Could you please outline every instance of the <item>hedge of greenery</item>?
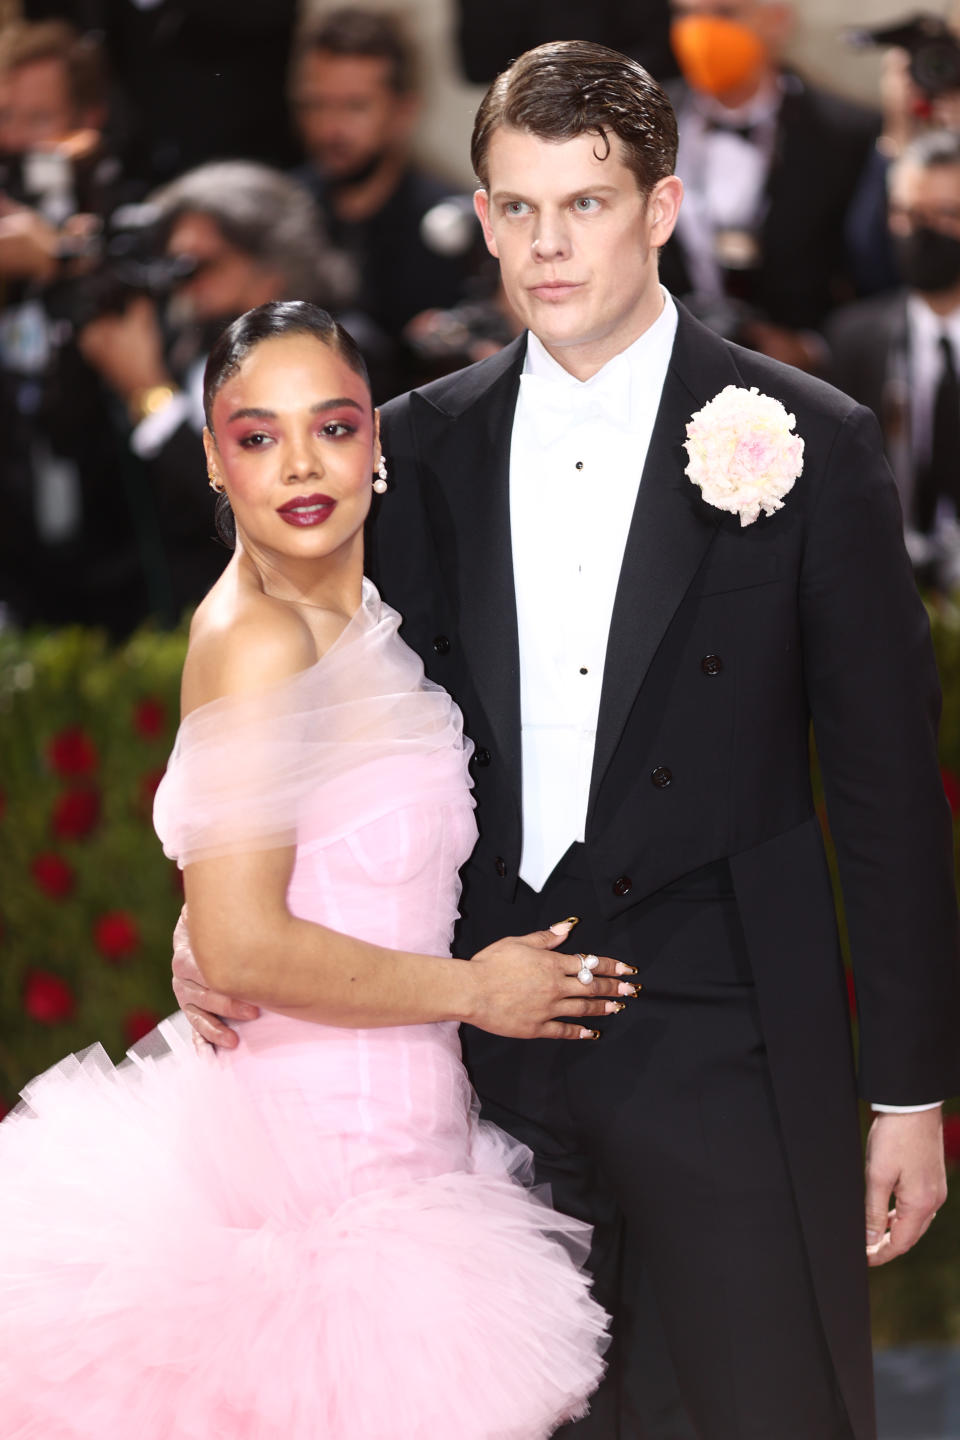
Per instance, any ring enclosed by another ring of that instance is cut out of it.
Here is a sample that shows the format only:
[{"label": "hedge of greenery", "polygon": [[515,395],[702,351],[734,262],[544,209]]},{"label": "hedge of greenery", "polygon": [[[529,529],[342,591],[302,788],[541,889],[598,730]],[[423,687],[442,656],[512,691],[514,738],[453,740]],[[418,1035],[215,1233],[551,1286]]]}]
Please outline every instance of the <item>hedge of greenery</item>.
[{"label": "hedge of greenery", "polygon": [[180,873],[163,855],[151,825],[152,800],[174,737],[185,634],[142,632],[118,650],[96,632],[71,629],[42,635],[0,634],[0,1109],[10,1106],[23,1082],[64,1055],[100,1039],[115,1058],[173,1008],[169,972],[171,931],[181,903]]},{"label": "hedge of greenery", "polygon": [[[11,1105],[24,1082],[66,1054],[100,1039],[114,1059],[174,1007],[170,987],[170,937],[182,899],[179,873],[162,853],[151,825],[152,800],[174,737],[185,633],[140,632],[122,647],[113,648],[96,632],[72,629],[51,633],[0,632],[0,1116]],[[875,1330],[880,1341],[960,1340],[960,1193],[956,1194],[916,1252],[874,1274]],[[945,604],[930,612],[944,692],[941,756],[945,788],[960,827],[960,608]],[[960,1192],[960,1110],[947,1116],[948,1157]]]}]

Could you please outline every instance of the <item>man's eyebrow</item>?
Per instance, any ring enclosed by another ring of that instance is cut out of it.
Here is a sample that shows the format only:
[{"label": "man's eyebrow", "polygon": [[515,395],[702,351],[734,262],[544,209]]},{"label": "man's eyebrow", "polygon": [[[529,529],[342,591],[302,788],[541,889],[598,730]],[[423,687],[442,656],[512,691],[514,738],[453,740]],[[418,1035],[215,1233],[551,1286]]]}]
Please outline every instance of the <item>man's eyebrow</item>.
[{"label": "man's eyebrow", "polygon": [[[593,185],[584,185],[562,197],[560,203],[569,203],[578,198],[618,194],[618,187],[611,185],[600,183]],[[499,204],[520,201],[524,203],[530,203],[527,197],[517,192],[504,190],[492,191],[490,197],[492,203]]]},{"label": "man's eyebrow", "polygon": [[[332,410],[344,407],[348,407],[362,412],[364,407],[351,397],[336,397],[327,400],[319,401],[309,408],[311,414],[323,413]],[[228,418],[228,423],[243,419],[273,420],[277,418],[277,413],[269,409],[258,407],[243,407],[233,412]]]}]

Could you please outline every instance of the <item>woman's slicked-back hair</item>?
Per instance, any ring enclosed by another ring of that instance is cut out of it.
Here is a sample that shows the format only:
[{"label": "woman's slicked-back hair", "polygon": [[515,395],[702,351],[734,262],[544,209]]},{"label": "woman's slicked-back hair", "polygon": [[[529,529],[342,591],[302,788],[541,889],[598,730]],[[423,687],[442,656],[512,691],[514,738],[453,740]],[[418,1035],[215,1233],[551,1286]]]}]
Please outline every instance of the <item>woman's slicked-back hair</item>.
[{"label": "woman's slicked-back hair", "polygon": [[252,350],[263,341],[293,335],[309,335],[336,352],[369,388],[369,379],[364,359],[353,337],[326,311],[311,302],[295,300],[268,302],[242,314],[224,330],[210,351],[204,372],[203,401],[207,425],[212,430],[212,410],[214,399],[224,383],[236,373]]},{"label": "woman's slicked-back hair", "polygon": [[565,141],[583,134],[595,134],[605,147],[602,158],[610,152],[610,133],[621,139],[625,162],[635,176],[641,193],[646,195],[659,180],[673,173],[677,150],[677,121],[669,98],[642,65],[623,54],[592,42],[573,40],[546,43],[523,54],[493,82],[480,105],[475,122],[471,146],[471,161],[481,185],[488,189],[488,151],[492,133],[503,125],[549,141]]},{"label": "woman's slicked-back hair", "polygon": [[[360,376],[369,390],[369,377],[362,353],[349,332],[326,311],[310,301],[270,301],[246,312],[230,324],[217,339],[209,354],[204,372],[203,393],[204,414],[208,428],[213,432],[212,417],[213,404],[220,389],[238,371],[249,354],[263,341],[294,335],[310,335],[340,356],[347,366]],[[221,538],[231,547],[235,542],[235,529],[231,508],[226,495],[219,494],[216,511],[216,525]]]}]

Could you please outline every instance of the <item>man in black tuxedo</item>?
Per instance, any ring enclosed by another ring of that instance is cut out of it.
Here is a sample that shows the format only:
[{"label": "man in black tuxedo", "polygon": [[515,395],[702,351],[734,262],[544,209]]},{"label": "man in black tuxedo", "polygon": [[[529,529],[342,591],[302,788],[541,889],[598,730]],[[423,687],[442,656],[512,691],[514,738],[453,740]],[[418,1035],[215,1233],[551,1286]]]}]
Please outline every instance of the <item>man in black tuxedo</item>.
[{"label": "man in black tuxedo", "polygon": [[[637,965],[644,992],[590,1044],[515,1042],[467,1031],[466,1052],[487,1112],[531,1144],[557,1204],[594,1222],[597,1290],[616,1315],[610,1375],[577,1435],[635,1440],[692,1433],[704,1440],[870,1440],[874,1435],[865,1256],[881,1264],[916,1241],[945,1197],[939,1101],[957,1085],[960,975],[950,824],[936,761],[938,690],[926,621],[902,545],[896,496],[870,414],[819,382],[719,339],[677,306],[658,283],[657,257],[676,220],[675,125],[668,99],[635,61],[581,41],[529,51],[490,88],[473,131],[478,213],[511,302],[530,330],[498,355],[384,406],[381,429],[391,477],[372,524],[370,564],[432,677],[456,695],[473,738],[480,841],[466,869],[458,951],[578,914],[577,944]],[[805,447],[802,473],[777,511],[748,523],[706,502],[684,471],[686,422],[729,385],[745,407],[754,386],[792,413]],[[810,789],[808,737],[812,715],[843,878],[861,1016],[860,1088],[869,1101],[914,1112],[878,1114],[871,1128],[865,1241],[857,1104],[846,995],[831,890]],[[638,1341],[652,1294],[688,1420],[657,1418],[662,1368]],[[230,1002],[179,979],[176,992],[202,1035],[222,1041],[224,1030],[195,1006],[231,1014]]]},{"label": "man in black tuxedo", "polygon": [[900,494],[908,551],[924,581],[951,593],[960,580],[960,201],[960,135],[953,130],[929,131],[912,141],[888,171],[890,235],[903,279],[902,289],[842,308],[831,320],[825,332],[831,356],[830,380],[876,413]]},{"label": "man in black tuxedo", "polygon": [[725,334],[780,360],[816,371],[824,358],[818,330],[830,310],[855,298],[853,268],[846,233],[849,210],[880,129],[880,116],[812,84],[783,65],[781,55],[792,25],[793,7],[785,0],[671,0],[671,37],[684,79],[669,90],[678,115],[680,138],[677,171],[687,189],[683,213],[662,258],[661,276],[667,287]]}]

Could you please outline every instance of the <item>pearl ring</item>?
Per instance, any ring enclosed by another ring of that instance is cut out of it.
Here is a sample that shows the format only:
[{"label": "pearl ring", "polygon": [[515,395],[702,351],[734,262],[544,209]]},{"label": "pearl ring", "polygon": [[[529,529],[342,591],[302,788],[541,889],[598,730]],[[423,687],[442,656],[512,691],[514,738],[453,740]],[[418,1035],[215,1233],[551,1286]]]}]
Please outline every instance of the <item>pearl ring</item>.
[{"label": "pearl ring", "polygon": [[578,954],[577,957],[581,962],[581,967],[577,974],[577,978],[583,986],[591,983],[594,977],[593,973],[599,964],[599,960],[597,956],[592,954]]}]

